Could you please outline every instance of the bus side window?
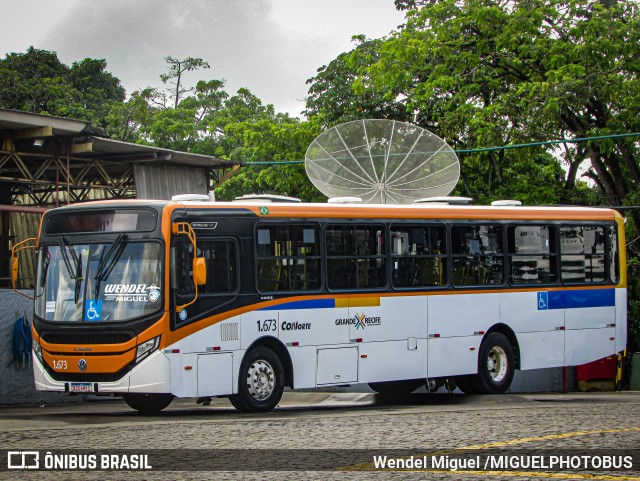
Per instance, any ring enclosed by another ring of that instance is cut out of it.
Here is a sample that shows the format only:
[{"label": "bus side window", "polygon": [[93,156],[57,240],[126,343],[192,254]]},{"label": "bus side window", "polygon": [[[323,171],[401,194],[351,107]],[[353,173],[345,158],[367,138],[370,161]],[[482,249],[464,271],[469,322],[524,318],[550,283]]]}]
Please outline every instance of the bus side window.
[{"label": "bus side window", "polygon": [[297,224],[259,223],[256,232],[256,261],[257,287],[259,292],[276,292],[317,290],[321,287],[320,252],[320,243],[319,226],[311,224]]},{"label": "bus side window", "polygon": [[562,280],[567,283],[601,283],[607,280],[605,251],[606,239],[604,226],[562,226],[560,230],[560,237]]},{"label": "bus side window", "polygon": [[609,272],[610,280],[614,283],[618,283],[619,279],[619,274],[620,270],[619,263],[618,248],[617,227],[614,225],[609,226],[608,239],[608,258]]},{"label": "bus side window", "polygon": [[508,227],[509,276],[511,284],[548,284],[557,282],[556,230],[554,226],[540,225],[521,225]]},{"label": "bus side window", "polygon": [[193,249],[191,243],[186,239],[182,237],[175,239],[172,249],[171,262],[171,267],[173,286],[177,295],[182,296],[189,296],[194,294],[194,286],[192,278]]},{"label": "bus side window", "polygon": [[329,289],[362,289],[381,288],[386,286],[386,259],[385,230],[384,226],[377,224],[333,224],[326,227],[325,234],[325,241],[327,248],[326,264],[327,268],[327,284]]},{"label": "bus side window", "polygon": [[446,230],[444,225],[392,225],[391,230],[391,238],[393,286],[397,288],[410,288],[442,286],[447,283],[446,274]]},{"label": "bus side window", "polygon": [[451,230],[452,242],[453,286],[495,285],[503,283],[504,250],[502,244],[502,226],[490,224],[473,224],[469,225],[454,225]]},{"label": "bus side window", "polygon": [[207,269],[207,282],[199,288],[202,295],[213,294],[225,294],[235,292],[238,286],[237,248],[235,242],[231,240],[203,240],[198,242],[198,255],[204,257]]}]

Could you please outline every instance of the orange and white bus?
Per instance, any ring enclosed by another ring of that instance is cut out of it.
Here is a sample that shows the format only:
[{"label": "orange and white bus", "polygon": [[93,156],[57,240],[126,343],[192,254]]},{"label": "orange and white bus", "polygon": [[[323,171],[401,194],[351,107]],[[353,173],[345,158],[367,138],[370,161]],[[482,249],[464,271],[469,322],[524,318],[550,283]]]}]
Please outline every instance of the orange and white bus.
[{"label": "orange and white bus", "polygon": [[213,202],[196,200],[150,201],[103,201],[51,209],[43,215],[37,244],[38,260],[33,329],[35,382],[38,390],[122,395],[130,406],[147,414],[166,408],[174,397],[228,397],[237,410],[253,412],[272,410],[278,403],[285,387],[306,388],[367,383],[378,393],[411,391],[426,381],[453,379],[464,392],[497,393],[508,391],[515,371],[583,364],[623,350],[627,340],[624,230],[621,215],[610,209],[500,206],[320,204],[272,202]]}]

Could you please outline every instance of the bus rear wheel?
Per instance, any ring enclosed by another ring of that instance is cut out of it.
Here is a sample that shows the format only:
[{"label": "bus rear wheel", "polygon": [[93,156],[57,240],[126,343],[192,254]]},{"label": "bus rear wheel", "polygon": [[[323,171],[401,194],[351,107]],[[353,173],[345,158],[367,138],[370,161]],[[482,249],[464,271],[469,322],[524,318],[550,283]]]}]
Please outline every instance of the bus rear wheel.
[{"label": "bus rear wheel", "polygon": [[274,409],[279,402],[284,391],[284,369],[281,361],[274,351],[263,346],[258,346],[246,354],[241,365],[238,383],[238,393],[230,396],[229,400],[236,409],[241,412],[265,412]]},{"label": "bus rear wheel", "polygon": [[472,385],[478,392],[488,394],[497,394],[506,392],[509,388],[513,379],[515,370],[515,358],[513,348],[511,343],[505,335],[497,332],[494,332],[489,334],[480,346],[478,362],[478,374],[470,379]]},{"label": "bus rear wheel", "polygon": [[148,415],[157,414],[168,406],[172,401],[174,397],[172,394],[156,394],[134,393],[128,393],[123,395],[125,402],[132,408],[138,411],[142,414]]}]

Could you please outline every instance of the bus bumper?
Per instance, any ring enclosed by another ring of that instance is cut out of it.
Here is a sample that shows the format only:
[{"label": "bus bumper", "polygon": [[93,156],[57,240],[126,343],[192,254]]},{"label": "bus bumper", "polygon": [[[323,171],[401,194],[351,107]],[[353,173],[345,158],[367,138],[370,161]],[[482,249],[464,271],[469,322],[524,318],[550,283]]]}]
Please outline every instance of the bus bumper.
[{"label": "bus bumper", "polygon": [[46,370],[37,356],[33,356],[34,379],[36,390],[43,391],[72,392],[78,387],[87,389],[74,391],[80,393],[113,393],[117,394],[130,392],[143,393],[171,393],[171,373],[169,359],[160,351],[156,351],[135,367],[119,380],[112,382],[103,382],[90,380],[79,382],[54,380]]}]

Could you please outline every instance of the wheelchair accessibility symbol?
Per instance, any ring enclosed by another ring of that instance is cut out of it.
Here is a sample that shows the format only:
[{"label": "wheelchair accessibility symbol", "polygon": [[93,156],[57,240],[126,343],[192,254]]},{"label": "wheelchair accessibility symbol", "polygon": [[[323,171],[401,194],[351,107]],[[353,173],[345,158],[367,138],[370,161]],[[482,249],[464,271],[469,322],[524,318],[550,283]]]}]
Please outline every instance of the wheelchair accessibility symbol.
[{"label": "wheelchair accessibility symbol", "polygon": [[102,300],[86,300],[85,303],[85,317],[86,321],[90,322],[94,322],[101,321]]},{"label": "wheelchair accessibility symbol", "polygon": [[538,292],[538,310],[548,310],[548,293],[546,292]]}]

